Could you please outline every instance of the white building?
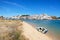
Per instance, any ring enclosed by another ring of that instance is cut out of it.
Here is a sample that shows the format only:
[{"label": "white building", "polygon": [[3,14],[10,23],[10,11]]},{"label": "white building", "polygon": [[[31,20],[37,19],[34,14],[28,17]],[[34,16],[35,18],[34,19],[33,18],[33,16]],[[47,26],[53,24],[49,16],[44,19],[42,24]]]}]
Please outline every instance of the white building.
[{"label": "white building", "polygon": [[39,15],[34,15],[30,17],[32,18],[30,19],[38,19]]},{"label": "white building", "polygon": [[46,14],[41,14],[40,17],[40,19],[53,19],[51,17]]},{"label": "white building", "polygon": [[12,19],[20,19],[20,16],[11,16],[13,17],[9,17]]},{"label": "white building", "polygon": [[31,19],[53,19],[51,17],[46,14],[42,14],[40,15],[35,15],[31,16]]},{"label": "white building", "polygon": [[42,14],[40,15],[35,15],[31,16],[27,15],[17,16],[13,16],[9,18],[13,19],[39,19],[37,20],[42,19],[52,19],[51,16],[46,15],[48,14]]}]

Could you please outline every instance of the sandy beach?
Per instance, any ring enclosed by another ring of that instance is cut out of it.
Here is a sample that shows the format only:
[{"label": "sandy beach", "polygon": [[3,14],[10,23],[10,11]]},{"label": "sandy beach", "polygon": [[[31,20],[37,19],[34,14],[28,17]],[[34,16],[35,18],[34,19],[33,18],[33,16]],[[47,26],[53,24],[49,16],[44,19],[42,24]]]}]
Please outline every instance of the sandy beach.
[{"label": "sandy beach", "polygon": [[24,35],[30,40],[53,40],[47,36],[46,35],[39,32],[32,26],[29,24],[25,22],[23,22],[23,35]]},{"label": "sandy beach", "polygon": [[52,39],[44,34],[43,34],[39,32],[31,25],[26,22],[22,21],[18,20],[20,21],[16,20],[0,20],[0,40],[52,40]]}]

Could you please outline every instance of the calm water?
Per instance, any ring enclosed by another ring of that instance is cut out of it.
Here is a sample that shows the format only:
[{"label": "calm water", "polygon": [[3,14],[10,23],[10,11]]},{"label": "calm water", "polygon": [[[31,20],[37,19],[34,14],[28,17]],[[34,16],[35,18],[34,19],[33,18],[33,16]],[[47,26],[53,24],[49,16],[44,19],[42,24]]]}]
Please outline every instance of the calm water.
[{"label": "calm water", "polygon": [[51,31],[54,35],[55,36],[60,37],[60,20],[23,20],[31,24],[35,25],[35,27],[44,27],[48,29],[48,31]]}]

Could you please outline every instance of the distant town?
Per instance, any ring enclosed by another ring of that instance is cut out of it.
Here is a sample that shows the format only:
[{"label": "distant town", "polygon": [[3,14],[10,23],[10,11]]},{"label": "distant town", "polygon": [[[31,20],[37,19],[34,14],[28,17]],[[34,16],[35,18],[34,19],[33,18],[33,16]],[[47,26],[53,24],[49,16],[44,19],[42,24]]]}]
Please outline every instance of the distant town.
[{"label": "distant town", "polygon": [[60,17],[52,16],[50,16],[46,14],[43,14],[39,15],[31,15],[33,16],[27,15],[21,15],[20,17],[20,15],[9,17],[0,16],[0,19],[10,19],[8,20],[13,19],[11,20],[20,19],[27,19],[38,20],[60,20]]}]

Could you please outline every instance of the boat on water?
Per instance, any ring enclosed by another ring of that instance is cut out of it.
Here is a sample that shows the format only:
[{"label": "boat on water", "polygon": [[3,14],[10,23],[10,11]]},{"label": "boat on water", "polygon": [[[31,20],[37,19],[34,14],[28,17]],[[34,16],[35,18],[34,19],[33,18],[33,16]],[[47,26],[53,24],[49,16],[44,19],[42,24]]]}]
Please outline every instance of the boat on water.
[{"label": "boat on water", "polygon": [[49,31],[45,28],[43,27],[38,27],[37,30],[42,33],[45,34]]}]

